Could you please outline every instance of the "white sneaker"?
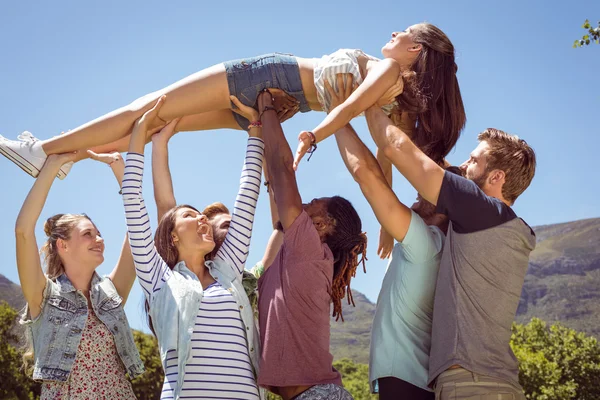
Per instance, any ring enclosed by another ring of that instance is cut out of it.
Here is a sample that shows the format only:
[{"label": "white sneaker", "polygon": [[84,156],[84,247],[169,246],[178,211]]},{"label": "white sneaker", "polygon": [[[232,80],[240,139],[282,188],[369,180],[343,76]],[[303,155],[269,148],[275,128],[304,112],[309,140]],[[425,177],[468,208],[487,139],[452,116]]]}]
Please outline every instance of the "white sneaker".
[{"label": "white sneaker", "polygon": [[[44,153],[41,147],[34,148],[34,144],[39,141],[29,131],[25,131],[18,137],[19,141],[8,140],[0,135],[0,153],[2,154],[33,177],[37,177],[45,162],[47,157]],[[58,172],[57,177],[62,180],[66,177],[74,162],[70,162],[63,165]]]},{"label": "white sneaker", "polygon": [[61,167],[57,175],[58,178],[62,180],[65,179],[70,170],[74,163],[74,162],[71,161],[61,166]]},{"label": "white sneaker", "polygon": [[39,149],[34,148],[34,144],[38,141],[30,132],[26,131],[18,136],[18,141],[9,140],[0,135],[0,153],[6,157],[34,178],[37,177],[47,158],[40,147]]}]

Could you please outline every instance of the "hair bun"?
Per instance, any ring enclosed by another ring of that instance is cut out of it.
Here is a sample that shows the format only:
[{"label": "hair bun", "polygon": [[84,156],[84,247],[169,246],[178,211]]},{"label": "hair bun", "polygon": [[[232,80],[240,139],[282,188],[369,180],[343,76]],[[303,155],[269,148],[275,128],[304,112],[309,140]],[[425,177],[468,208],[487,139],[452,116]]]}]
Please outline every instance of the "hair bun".
[{"label": "hair bun", "polygon": [[51,236],[54,229],[58,220],[64,216],[66,214],[57,214],[47,219],[44,225],[44,230],[45,234],[49,237]]}]

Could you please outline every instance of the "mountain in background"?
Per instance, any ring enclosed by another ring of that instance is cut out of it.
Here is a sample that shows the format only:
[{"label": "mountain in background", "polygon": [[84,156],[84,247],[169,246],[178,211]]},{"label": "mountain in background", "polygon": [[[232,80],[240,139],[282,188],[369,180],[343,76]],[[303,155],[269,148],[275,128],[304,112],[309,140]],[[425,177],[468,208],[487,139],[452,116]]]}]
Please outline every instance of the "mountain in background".
[{"label": "mountain in background", "polygon": [[[549,322],[560,322],[569,327],[600,338],[600,218],[596,218],[565,223],[533,227],[537,237],[537,246],[532,254],[517,313],[516,322],[526,323],[534,316]],[[336,359],[347,357],[359,363],[368,363],[371,324],[375,311],[375,306],[363,293],[353,290],[356,307],[349,306],[344,300],[343,313],[345,322],[331,320],[331,351]],[[4,300],[17,309],[22,309],[24,302],[20,287],[0,274],[0,300]]]}]

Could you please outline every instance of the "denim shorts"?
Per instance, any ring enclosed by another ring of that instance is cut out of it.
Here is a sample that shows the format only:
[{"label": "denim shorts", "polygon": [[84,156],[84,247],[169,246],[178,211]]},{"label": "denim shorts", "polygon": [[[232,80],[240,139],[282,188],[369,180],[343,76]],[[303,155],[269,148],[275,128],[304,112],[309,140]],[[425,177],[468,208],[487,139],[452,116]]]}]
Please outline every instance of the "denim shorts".
[{"label": "denim shorts", "polygon": [[[300,112],[307,112],[311,110],[303,92],[298,63],[294,56],[278,53],[272,53],[255,57],[224,62],[230,94],[235,96],[245,105],[257,108],[257,97],[264,88],[276,88],[284,91],[299,102]],[[250,121],[236,113],[232,113],[242,130],[247,130]],[[233,110],[236,106],[231,103]]]}]

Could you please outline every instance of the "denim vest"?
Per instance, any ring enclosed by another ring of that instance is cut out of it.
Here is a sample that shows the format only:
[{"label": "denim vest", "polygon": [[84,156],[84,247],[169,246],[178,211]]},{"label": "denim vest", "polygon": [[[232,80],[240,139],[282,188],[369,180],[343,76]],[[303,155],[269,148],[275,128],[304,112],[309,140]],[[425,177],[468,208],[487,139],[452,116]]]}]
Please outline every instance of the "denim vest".
[{"label": "denim vest", "polygon": [[[195,274],[188,269],[182,260],[173,269],[173,274],[151,298],[150,314],[158,341],[162,365],[165,371],[167,351],[176,350],[178,358],[178,378],[174,393],[174,399],[179,398],[184,380],[185,367],[191,355],[191,338],[193,333],[195,321],[204,293],[201,283]],[[213,260],[205,263],[212,277],[231,293],[238,306],[245,330],[249,356],[254,369],[255,377],[259,376],[260,340],[252,308],[242,284],[242,278],[232,270],[231,266],[222,260]],[[259,388],[261,398],[265,397],[264,390]]]},{"label": "denim vest", "polygon": [[[34,354],[33,380],[67,381],[73,365],[88,315],[88,301],[82,293],[76,290],[66,275],[62,274],[55,281],[47,280],[41,312],[34,320],[30,319],[28,307],[19,323],[26,325],[33,340]],[[121,305],[122,300],[110,279],[101,277],[94,271],[90,293],[90,301],[95,315],[112,332],[117,352],[130,378],[134,378],[144,372],[144,366],[141,360],[124,311]]]}]

